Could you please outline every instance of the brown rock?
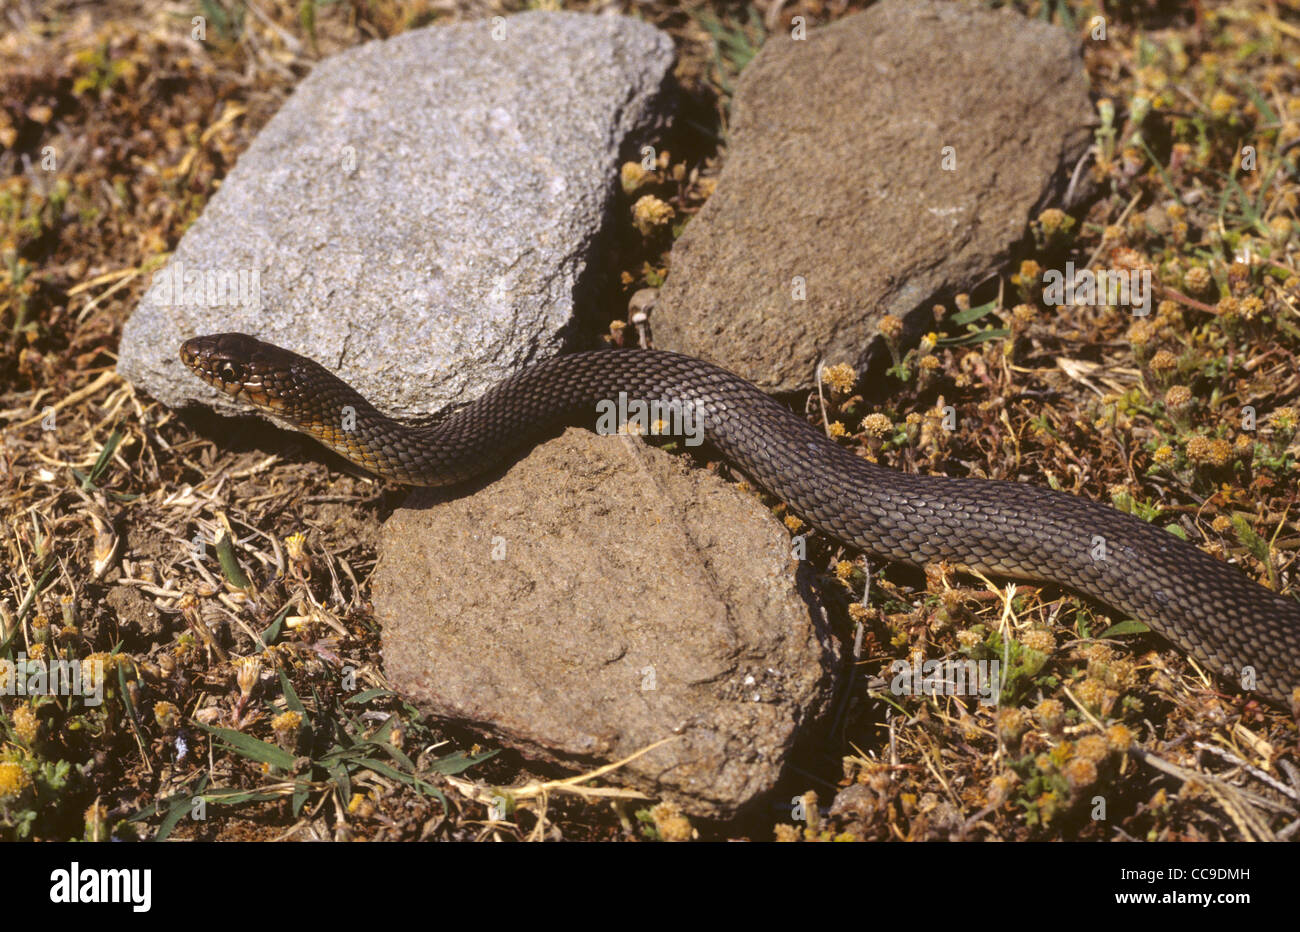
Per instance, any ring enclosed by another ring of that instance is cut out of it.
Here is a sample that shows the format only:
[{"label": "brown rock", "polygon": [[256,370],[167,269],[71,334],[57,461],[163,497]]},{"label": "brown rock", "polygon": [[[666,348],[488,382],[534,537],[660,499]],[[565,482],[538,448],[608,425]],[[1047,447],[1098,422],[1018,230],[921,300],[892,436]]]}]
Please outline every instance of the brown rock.
[{"label": "brown rock", "polygon": [[[771,37],[737,83],[727,157],[716,192],[678,240],[652,321],[655,346],[709,359],[775,392],[810,387],[818,358],[864,367],[878,353],[876,331],[881,314],[903,318],[908,340],[929,323],[932,303],[972,288],[1000,268],[1029,221],[1059,196],[1089,141],[1092,112],[1078,45],[1061,29],[1014,14],[928,0],[889,0],[810,33],[802,42],[782,33]],[[795,300],[796,276],[803,279],[807,300]],[[944,170],[945,147],[950,147],[956,170]]]},{"label": "brown rock", "polygon": [[789,536],[765,507],[716,477],[629,437],[600,437],[575,429],[541,446],[475,494],[417,493],[385,525],[372,592],[376,614],[383,626],[383,658],[392,685],[432,715],[459,720],[531,756],[583,769],[620,759],[667,737],[675,739],[630,763],[609,778],[679,802],[692,815],[724,819],[767,791],[775,782],[795,739],[829,704],[838,649],[826,633],[806,566],[791,561]]}]

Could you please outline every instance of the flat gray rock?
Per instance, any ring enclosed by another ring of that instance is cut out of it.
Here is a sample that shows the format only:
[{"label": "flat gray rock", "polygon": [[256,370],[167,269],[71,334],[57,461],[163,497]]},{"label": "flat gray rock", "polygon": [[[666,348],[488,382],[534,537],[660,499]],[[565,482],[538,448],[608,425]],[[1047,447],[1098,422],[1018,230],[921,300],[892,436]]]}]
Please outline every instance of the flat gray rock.
[{"label": "flat gray rock", "polygon": [[[877,324],[884,313],[903,318],[908,338],[919,334],[934,302],[971,289],[1004,265],[1010,245],[1024,234],[1027,222],[1058,198],[1090,140],[1091,104],[1078,46],[1062,29],[1015,14],[929,0],[888,0],[809,33],[805,41],[775,33],[741,76],[734,99],[727,155],[717,189],[674,246],[669,274],[651,318],[655,346],[712,360],[773,392],[810,387],[818,359],[864,367],[878,351]],[[953,171],[944,170],[945,147],[951,147]]]},{"label": "flat gray rock", "polygon": [[788,532],[756,498],[635,439],[572,430],[544,444],[475,494],[418,492],[384,524],[372,589],[375,616],[381,621],[385,671],[393,687],[427,713],[465,723],[529,756],[583,770],[624,758],[665,738],[674,739],[606,778],[678,802],[688,813],[726,819],[773,788],[792,747],[831,702],[839,648],[826,632],[809,568],[793,560]]},{"label": "flat gray rock", "polygon": [[239,329],[321,361],[394,416],[429,414],[472,397],[521,366],[561,350],[583,296],[616,183],[620,152],[658,119],[675,53],[670,38],[650,25],[626,17],[534,12],[505,18],[425,28],[351,49],[319,63],[242,155],[123,329],[118,370],[169,406],[196,399],[229,413],[238,409],[187,372],[176,357],[180,342],[197,334]]}]

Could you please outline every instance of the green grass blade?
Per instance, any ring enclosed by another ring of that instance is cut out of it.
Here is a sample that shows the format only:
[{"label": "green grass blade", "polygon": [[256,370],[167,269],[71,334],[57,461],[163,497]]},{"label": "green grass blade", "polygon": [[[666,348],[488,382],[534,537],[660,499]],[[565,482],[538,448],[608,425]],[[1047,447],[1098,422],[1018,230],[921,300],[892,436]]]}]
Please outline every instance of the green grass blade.
[{"label": "green grass blade", "polygon": [[270,765],[284,771],[292,770],[295,759],[292,754],[277,746],[238,731],[206,725],[195,721],[198,727],[227,744],[231,750],[253,761]]}]

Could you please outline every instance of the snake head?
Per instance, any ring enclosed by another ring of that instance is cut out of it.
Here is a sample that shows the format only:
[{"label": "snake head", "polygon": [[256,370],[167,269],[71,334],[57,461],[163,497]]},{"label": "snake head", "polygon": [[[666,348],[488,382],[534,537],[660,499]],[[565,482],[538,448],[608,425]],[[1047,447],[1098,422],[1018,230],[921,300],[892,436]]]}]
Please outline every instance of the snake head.
[{"label": "snake head", "polygon": [[208,384],[226,394],[260,408],[272,411],[282,411],[290,400],[285,397],[286,377],[307,361],[293,353],[263,342],[243,333],[233,332],[195,337],[184,342],[178,351],[182,362]]}]

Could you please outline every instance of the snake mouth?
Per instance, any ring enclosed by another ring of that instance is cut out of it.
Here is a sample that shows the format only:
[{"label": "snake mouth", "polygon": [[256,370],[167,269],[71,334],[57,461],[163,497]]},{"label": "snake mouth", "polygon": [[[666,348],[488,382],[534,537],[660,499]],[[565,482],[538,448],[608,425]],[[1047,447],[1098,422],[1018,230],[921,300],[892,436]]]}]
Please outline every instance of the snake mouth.
[{"label": "snake mouth", "polygon": [[240,390],[236,397],[256,407],[273,411],[282,411],[287,407],[284,400],[271,396],[261,389],[259,382],[258,386],[246,385]]},{"label": "snake mouth", "polygon": [[179,352],[179,356],[184,365],[194,371],[198,372],[197,362],[198,358],[198,351],[194,344],[195,340],[186,340],[180,347]]}]

